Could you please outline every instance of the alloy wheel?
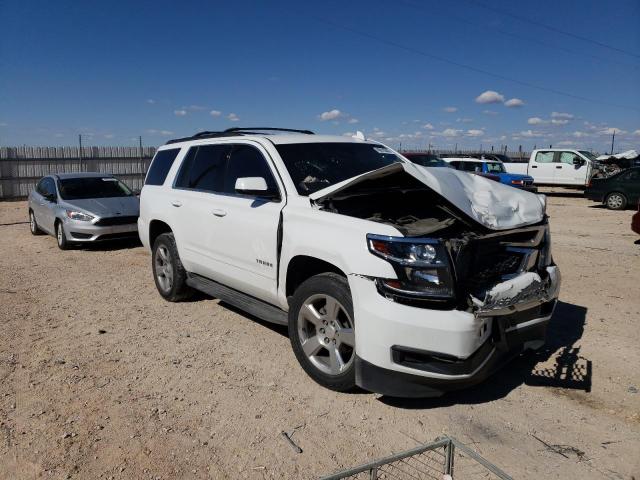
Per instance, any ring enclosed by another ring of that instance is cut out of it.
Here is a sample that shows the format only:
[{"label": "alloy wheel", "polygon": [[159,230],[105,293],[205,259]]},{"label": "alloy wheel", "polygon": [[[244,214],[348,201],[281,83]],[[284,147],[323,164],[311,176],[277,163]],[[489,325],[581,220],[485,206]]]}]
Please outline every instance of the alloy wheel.
[{"label": "alloy wheel", "polygon": [[624,201],[621,195],[617,194],[611,194],[607,199],[607,206],[612,209],[619,209],[623,206]]},{"label": "alloy wheel", "polygon": [[322,294],[316,294],[305,300],[298,314],[298,334],[304,354],[317,369],[326,374],[333,375],[339,375],[348,369],[354,361],[355,355],[355,337],[353,320],[341,303],[330,295]]},{"label": "alloy wheel", "polygon": [[36,231],[36,225],[35,218],[33,212],[30,212],[29,217],[30,228],[32,233],[35,233]]},{"label": "alloy wheel", "polygon": [[56,234],[58,245],[61,246],[63,245],[63,230],[61,225],[59,224],[58,223],[56,230]]},{"label": "alloy wheel", "polygon": [[170,291],[173,285],[173,266],[169,252],[166,246],[161,245],[156,249],[155,264],[155,271],[158,282],[163,291],[167,292]]}]

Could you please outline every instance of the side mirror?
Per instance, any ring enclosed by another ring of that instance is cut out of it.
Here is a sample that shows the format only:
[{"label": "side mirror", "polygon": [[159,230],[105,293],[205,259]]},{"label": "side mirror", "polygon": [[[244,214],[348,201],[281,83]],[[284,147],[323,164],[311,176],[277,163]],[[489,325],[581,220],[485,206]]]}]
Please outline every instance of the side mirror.
[{"label": "side mirror", "polygon": [[235,187],[236,192],[243,194],[256,196],[270,198],[277,198],[278,194],[272,191],[269,191],[266,181],[263,177],[241,177],[236,180]]},{"label": "side mirror", "polygon": [[579,166],[583,165],[584,164],[584,160],[578,157],[574,157],[573,162],[574,165]]},{"label": "side mirror", "polygon": [[53,203],[57,203],[57,199],[55,194],[48,194],[44,196],[47,201]]}]

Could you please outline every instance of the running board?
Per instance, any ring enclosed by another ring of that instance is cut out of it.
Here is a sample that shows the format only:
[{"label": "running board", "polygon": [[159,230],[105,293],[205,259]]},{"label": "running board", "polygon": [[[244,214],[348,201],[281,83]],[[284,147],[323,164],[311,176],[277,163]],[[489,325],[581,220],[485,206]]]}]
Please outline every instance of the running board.
[{"label": "running board", "polygon": [[288,316],[286,312],[270,304],[251,296],[196,274],[188,273],[186,283],[191,287],[236,307],[267,322],[288,326]]}]

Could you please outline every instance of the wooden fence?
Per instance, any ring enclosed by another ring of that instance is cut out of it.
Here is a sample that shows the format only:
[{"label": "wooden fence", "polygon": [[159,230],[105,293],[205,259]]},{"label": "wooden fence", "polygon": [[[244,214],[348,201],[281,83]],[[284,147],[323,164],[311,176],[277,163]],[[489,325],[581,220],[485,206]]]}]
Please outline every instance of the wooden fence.
[{"label": "wooden fence", "polygon": [[142,188],[145,175],[156,149],[155,147],[81,147],[24,147],[0,147],[0,200],[25,198],[34,187],[38,180],[45,175],[59,173],[82,172],[97,172],[114,174],[134,190]]}]

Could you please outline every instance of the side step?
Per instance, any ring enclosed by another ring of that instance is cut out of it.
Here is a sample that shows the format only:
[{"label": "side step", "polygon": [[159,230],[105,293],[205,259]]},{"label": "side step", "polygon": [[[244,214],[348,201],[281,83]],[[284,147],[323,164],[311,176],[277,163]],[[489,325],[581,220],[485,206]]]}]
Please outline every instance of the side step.
[{"label": "side step", "polygon": [[251,296],[196,274],[189,273],[186,282],[191,287],[195,289],[219,299],[265,321],[281,325],[288,325],[288,317],[287,313],[277,307]]}]

